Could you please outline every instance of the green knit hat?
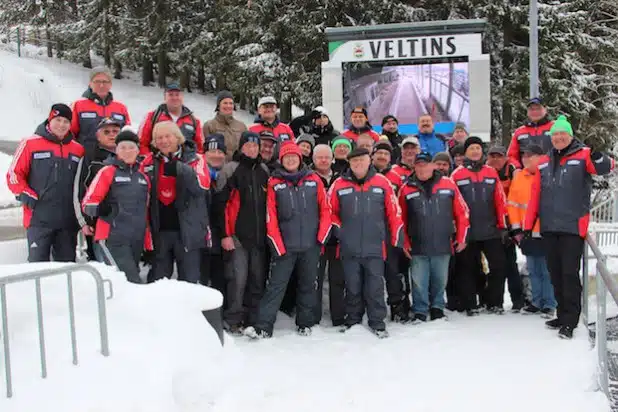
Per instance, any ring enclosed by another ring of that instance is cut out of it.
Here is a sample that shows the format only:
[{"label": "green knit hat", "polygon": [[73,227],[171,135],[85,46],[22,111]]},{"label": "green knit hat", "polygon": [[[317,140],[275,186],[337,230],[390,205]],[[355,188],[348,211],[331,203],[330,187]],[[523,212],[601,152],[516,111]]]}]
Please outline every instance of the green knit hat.
[{"label": "green knit hat", "polygon": [[349,149],[350,150],[352,150],[352,145],[350,141],[347,137],[340,135],[333,140],[331,147],[333,151],[334,150],[336,146],[342,144],[346,145]]},{"label": "green knit hat", "polygon": [[557,132],[566,132],[571,136],[573,136],[573,131],[572,126],[568,120],[567,119],[565,115],[560,115],[555,121],[553,125],[550,130],[550,134],[552,135]]}]

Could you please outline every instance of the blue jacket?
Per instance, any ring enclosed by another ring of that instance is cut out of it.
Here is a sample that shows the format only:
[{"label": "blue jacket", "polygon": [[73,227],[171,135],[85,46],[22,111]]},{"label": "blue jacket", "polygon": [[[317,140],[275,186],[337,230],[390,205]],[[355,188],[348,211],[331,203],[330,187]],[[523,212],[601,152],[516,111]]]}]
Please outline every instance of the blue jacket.
[{"label": "blue jacket", "polygon": [[438,153],[447,151],[446,139],[441,135],[434,132],[429,134],[419,133],[417,136],[420,143],[421,151],[428,152],[433,156]]}]

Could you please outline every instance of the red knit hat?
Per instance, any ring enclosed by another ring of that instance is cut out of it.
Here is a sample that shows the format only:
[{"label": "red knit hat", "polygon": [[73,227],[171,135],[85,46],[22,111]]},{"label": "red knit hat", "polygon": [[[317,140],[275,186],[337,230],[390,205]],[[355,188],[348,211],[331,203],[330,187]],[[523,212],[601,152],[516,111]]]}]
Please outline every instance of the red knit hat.
[{"label": "red knit hat", "polygon": [[291,141],[286,141],[284,142],[283,142],[280,148],[279,155],[279,161],[281,162],[284,156],[290,154],[296,154],[300,159],[302,163],[302,153],[300,149],[296,143]]}]

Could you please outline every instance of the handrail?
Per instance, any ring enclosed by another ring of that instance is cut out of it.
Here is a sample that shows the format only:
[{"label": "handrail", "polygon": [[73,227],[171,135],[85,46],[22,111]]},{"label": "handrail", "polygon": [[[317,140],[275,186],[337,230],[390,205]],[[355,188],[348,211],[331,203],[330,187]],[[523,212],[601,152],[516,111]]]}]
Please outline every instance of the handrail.
[{"label": "handrail", "polygon": [[[618,306],[618,282],[614,280],[606,264],[606,257],[601,251],[597,244],[597,242],[589,232],[586,237],[586,244],[592,250],[593,256],[597,259],[595,280],[596,282],[596,307],[595,344],[597,351],[599,374],[599,385],[610,401],[612,399],[610,391],[609,378],[609,363],[607,345],[607,291],[609,291],[610,295]],[[588,262],[589,258],[586,245],[583,255],[583,272],[582,276],[584,285],[583,302],[583,315],[586,326],[589,326],[588,319]],[[594,235],[598,237],[601,232],[595,232]]]},{"label": "handrail", "polygon": [[72,353],[73,364],[78,365],[73,284],[73,272],[84,271],[92,275],[96,283],[101,351],[103,356],[109,356],[109,346],[104,285],[108,283],[110,290],[109,300],[113,295],[112,282],[108,279],[103,279],[99,271],[90,265],[84,264],[69,264],[57,268],[45,269],[18,274],[0,277],[0,307],[2,318],[2,332],[5,366],[6,397],[11,398],[13,394],[10,348],[8,329],[8,307],[6,296],[6,285],[33,280],[35,281],[40,360],[42,378],[47,378],[47,363],[43,317],[41,279],[64,274],[67,274],[67,285]]}]

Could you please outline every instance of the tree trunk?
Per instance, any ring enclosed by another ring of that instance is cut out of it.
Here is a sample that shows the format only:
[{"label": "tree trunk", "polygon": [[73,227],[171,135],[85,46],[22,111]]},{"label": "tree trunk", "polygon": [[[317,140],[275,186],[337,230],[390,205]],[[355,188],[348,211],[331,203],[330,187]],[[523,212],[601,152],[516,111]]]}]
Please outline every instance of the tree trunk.
[{"label": "tree trunk", "polygon": [[188,70],[187,68],[183,68],[180,73],[179,84],[179,85],[182,90],[186,90],[189,91],[190,86],[189,85],[189,75]]},{"label": "tree trunk", "polygon": [[200,91],[204,93],[206,92],[205,85],[205,71],[203,59],[198,62],[197,83],[197,87]]},{"label": "tree trunk", "polygon": [[281,101],[280,108],[280,117],[281,121],[285,123],[289,123],[291,121],[292,117],[292,101],[291,97],[289,93],[284,93],[285,98],[283,96]]},{"label": "tree trunk", "polygon": [[121,79],[123,78],[122,73],[122,66],[121,62],[117,59],[115,59],[114,62],[114,78],[117,79]]},{"label": "tree trunk", "polygon": [[158,71],[158,83],[159,87],[165,87],[167,81],[166,76],[167,78],[167,58],[165,50],[162,45],[159,48],[157,59]]},{"label": "tree trunk", "polygon": [[53,57],[53,50],[50,31],[49,25],[46,25],[46,31],[45,29],[46,35],[46,37],[47,55],[50,59],[51,58]]},{"label": "tree trunk", "polygon": [[78,0],[70,0],[69,2],[69,6],[71,10],[71,11],[74,15],[76,18],[78,15]]},{"label": "tree trunk", "polygon": [[91,69],[93,67],[90,55],[90,51],[89,48],[86,47],[86,48],[83,55],[82,62],[83,67]]},{"label": "tree trunk", "polygon": [[62,42],[61,41],[57,41],[57,55],[58,59],[62,59],[63,57],[63,49],[64,47]]},{"label": "tree trunk", "polygon": [[247,99],[248,101],[246,94],[243,92],[241,92],[237,98],[238,99],[236,99],[239,104],[241,110],[246,110],[247,104]]},{"label": "tree trunk", "polygon": [[150,86],[153,81],[154,83],[153,65],[152,60],[144,53],[142,64],[142,86]]}]

